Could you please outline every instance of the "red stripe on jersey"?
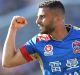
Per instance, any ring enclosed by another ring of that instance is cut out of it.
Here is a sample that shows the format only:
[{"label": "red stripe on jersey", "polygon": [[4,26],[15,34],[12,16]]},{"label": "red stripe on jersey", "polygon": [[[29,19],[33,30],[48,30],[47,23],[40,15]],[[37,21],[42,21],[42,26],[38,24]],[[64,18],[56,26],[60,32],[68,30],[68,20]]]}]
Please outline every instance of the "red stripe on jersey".
[{"label": "red stripe on jersey", "polygon": [[33,60],[29,53],[28,52],[25,47],[20,47],[22,48],[19,48],[22,54],[27,61],[28,62],[32,61]]}]

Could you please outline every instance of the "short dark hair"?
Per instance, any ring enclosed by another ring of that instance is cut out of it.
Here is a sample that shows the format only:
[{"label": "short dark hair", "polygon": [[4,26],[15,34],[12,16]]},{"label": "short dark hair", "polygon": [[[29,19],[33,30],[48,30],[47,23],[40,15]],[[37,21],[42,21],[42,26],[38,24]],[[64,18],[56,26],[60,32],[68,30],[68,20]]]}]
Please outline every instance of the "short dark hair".
[{"label": "short dark hair", "polygon": [[39,8],[48,7],[54,9],[59,8],[57,9],[61,9],[63,13],[65,13],[65,9],[64,6],[60,1],[56,0],[50,0],[42,2],[41,1],[41,5],[40,3]]}]

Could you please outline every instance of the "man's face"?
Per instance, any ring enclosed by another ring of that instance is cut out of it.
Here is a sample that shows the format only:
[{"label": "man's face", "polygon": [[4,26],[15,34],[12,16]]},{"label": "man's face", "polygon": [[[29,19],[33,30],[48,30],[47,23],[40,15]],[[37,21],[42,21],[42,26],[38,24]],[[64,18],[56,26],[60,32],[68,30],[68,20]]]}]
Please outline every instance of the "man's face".
[{"label": "man's face", "polygon": [[40,33],[45,34],[49,34],[53,32],[54,31],[55,23],[55,17],[51,10],[48,8],[39,8],[38,15],[36,21],[36,25],[37,23],[40,30]]}]

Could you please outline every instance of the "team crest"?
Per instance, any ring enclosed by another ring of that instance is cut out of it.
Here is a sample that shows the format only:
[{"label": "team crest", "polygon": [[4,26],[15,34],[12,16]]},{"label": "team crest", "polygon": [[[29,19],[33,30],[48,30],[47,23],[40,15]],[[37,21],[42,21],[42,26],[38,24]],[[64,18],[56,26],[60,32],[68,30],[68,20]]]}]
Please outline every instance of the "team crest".
[{"label": "team crest", "polygon": [[49,56],[53,55],[53,46],[48,44],[48,46],[47,44],[44,48],[44,54],[45,56]]},{"label": "team crest", "polygon": [[72,44],[72,46],[74,50],[73,49],[74,53],[80,53],[80,41],[75,40]]}]

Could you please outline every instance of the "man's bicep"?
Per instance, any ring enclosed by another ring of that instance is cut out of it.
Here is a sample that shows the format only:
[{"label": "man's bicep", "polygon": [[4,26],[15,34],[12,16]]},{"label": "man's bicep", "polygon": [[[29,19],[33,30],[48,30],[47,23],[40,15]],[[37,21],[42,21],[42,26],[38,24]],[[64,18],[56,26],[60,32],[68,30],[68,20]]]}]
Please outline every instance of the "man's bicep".
[{"label": "man's bicep", "polygon": [[[37,53],[35,52],[35,48],[32,40],[30,40],[25,43],[25,44],[18,48],[18,49],[15,55],[12,60],[12,62],[15,62],[12,64],[16,65],[24,64],[29,62],[35,59],[32,58],[34,58],[33,55],[33,54]],[[14,64],[14,63],[15,63],[16,64]]]},{"label": "man's bicep", "polygon": [[24,64],[29,63],[29,62],[34,60],[32,55],[28,54],[29,53],[25,54],[27,52],[23,53],[19,48],[17,51],[17,52],[13,58],[11,62],[11,63],[12,66],[16,66]]},{"label": "man's bicep", "polygon": [[18,50],[14,56],[13,57],[11,61],[10,59],[10,63],[11,67],[16,66],[27,63],[26,59],[25,59],[19,49]]}]

